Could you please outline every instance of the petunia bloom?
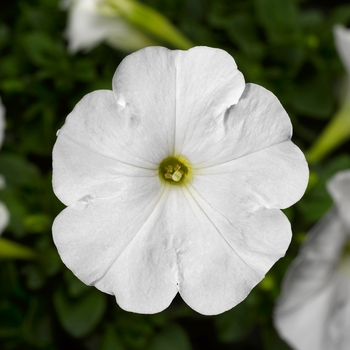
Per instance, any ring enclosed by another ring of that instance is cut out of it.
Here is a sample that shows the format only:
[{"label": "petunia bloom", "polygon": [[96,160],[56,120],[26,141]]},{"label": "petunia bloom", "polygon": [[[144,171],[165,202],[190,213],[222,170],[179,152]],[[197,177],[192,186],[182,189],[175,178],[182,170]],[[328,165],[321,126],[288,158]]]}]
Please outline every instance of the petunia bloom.
[{"label": "petunia bloom", "polygon": [[187,49],[193,46],[192,42],[187,39],[169,20],[156,10],[136,0],[63,0],[62,7],[68,9],[68,22],[66,31],[66,35],[68,40],[68,48],[72,53],[82,49],[87,50],[92,48],[102,42],[105,42],[115,48],[127,51],[134,51],[146,46],[157,45],[160,41],[169,44],[173,47],[181,49]]},{"label": "petunia bloom", "polygon": [[350,345],[350,248],[350,170],[337,173],[327,184],[328,190],[334,201],[335,205],[333,209],[310,231],[306,242],[302,247],[299,254],[287,272],[282,285],[282,292],[275,309],[274,323],[279,333],[295,350],[348,350]]},{"label": "petunia bloom", "polygon": [[53,225],[53,238],[63,262],[84,282],[116,297],[118,304],[125,310],[141,313],[156,313],[166,308],[178,292],[189,306],[203,314],[216,314],[226,311],[241,302],[277,260],[284,255],[291,238],[290,223],[279,209],[293,205],[303,194],[308,180],[308,168],[302,152],[291,141],[292,127],[289,117],[276,97],[270,92],[256,84],[246,84],[232,57],[223,50],[197,46],[187,51],[173,51],[160,47],[149,47],[127,56],[118,67],[112,82],[113,90],[96,91],[85,96],[72,111],[59,133],[53,152],[53,186],[55,194],[68,207],[59,214]]},{"label": "petunia bloom", "polygon": [[8,224],[9,219],[9,215],[8,210],[5,205],[1,202],[0,203],[0,236]]},{"label": "petunia bloom", "polygon": [[348,29],[341,25],[336,25],[334,28],[334,35],[335,45],[338,52],[340,58],[349,77],[350,77],[350,48],[349,50],[350,44],[350,29]]},{"label": "petunia bloom", "polygon": [[87,50],[91,49],[105,41],[114,47],[124,50],[129,51],[137,50],[144,47],[155,43],[152,39],[133,26],[121,17],[118,17],[105,15],[99,7],[99,0],[64,0],[63,7],[69,10],[67,27],[65,33],[68,40],[68,49],[73,53],[82,50]]},{"label": "petunia bloom", "polygon": [[[4,204],[0,201],[0,236],[3,231],[6,226],[7,226],[9,218],[9,214],[7,209]],[[0,148],[3,142],[5,125],[5,110],[0,97]],[[3,187],[5,182],[2,176],[0,174],[0,189]]]},{"label": "petunia bloom", "polygon": [[307,153],[307,159],[311,162],[317,162],[321,160],[341,144],[350,139],[350,30],[341,25],[335,25],[333,30],[335,46],[337,50],[339,57],[342,62],[347,74],[344,80],[343,88],[340,91],[341,102],[338,110],[322,133]]}]

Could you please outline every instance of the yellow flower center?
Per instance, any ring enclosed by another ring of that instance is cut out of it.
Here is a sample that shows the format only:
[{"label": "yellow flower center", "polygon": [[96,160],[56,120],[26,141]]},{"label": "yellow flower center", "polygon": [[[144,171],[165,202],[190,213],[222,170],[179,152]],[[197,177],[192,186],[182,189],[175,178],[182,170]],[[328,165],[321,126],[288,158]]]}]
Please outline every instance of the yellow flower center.
[{"label": "yellow flower center", "polygon": [[168,184],[175,185],[182,185],[189,182],[192,177],[192,173],[189,161],[185,157],[181,156],[171,156],[166,158],[160,163],[159,168],[159,176],[162,181]]}]

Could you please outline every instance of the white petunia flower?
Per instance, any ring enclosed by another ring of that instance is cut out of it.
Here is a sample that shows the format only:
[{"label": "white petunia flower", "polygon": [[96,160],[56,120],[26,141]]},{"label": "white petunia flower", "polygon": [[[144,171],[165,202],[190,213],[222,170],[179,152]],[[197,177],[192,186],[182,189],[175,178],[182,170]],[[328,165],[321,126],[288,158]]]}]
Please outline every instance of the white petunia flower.
[{"label": "white petunia flower", "polygon": [[0,203],[0,236],[8,224],[9,218],[9,213],[5,205],[1,202]]},{"label": "white petunia flower", "polygon": [[333,30],[334,31],[334,35],[335,45],[338,52],[340,58],[347,72],[348,76],[350,76],[350,29],[348,29],[341,25],[336,25]]},{"label": "white petunia flower", "polygon": [[104,14],[99,7],[99,0],[67,0],[62,3],[64,8],[69,9],[67,27],[65,32],[68,42],[68,48],[70,52],[74,53],[80,50],[87,50],[91,49],[105,41],[114,47],[128,51],[134,51],[149,45],[154,45],[155,42],[121,17],[109,16]]},{"label": "white petunia flower", "polygon": [[350,171],[342,171],[334,176],[328,183],[328,190],[335,203],[335,208],[328,213],[310,232],[306,242],[302,247],[298,256],[292,264],[285,277],[282,286],[282,293],[276,306],[274,321],[279,334],[296,350],[348,350],[350,345],[350,244]]},{"label": "white petunia flower", "polygon": [[63,261],[82,281],[116,297],[118,304],[125,310],[142,313],[156,313],[166,308],[178,292],[189,306],[203,314],[216,314],[226,311],[241,302],[277,260],[284,255],[291,238],[290,224],[279,208],[285,208],[296,202],[304,193],[308,178],[308,168],[303,154],[291,141],[292,127],[289,117],[275,96],[265,89],[254,84],[246,84],[232,57],[222,50],[200,46],[186,51],[173,51],[160,47],[150,47],[127,56],[118,67],[112,82],[113,90],[96,91],[85,96],[76,106],[60,131],[53,152],[53,186],[55,194],[68,207],[58,215],[53,225],[53,238]]},{"label": "white petunia flower", "polygon": [[341,101],[339,108],[329,123],[307,153],[307,158],[311,163],[318,162],[333,151],[337,147],[346,141],[350,139],[350,30],[341,25],[337,25],[333,27],[334,40],[336,49],[345,69],[347,74],[343,82],[343,87],[339,90]]},{"label": "white petunia flower", "polygon": [[[0,201],[0,236],[3,231],[6,226],[7,226],[9,218],[9,214],[7,209],[4,204]],[[5,109],[0,98],[0,148],[3,142],[5,125],[5,116],[4,118],[5,113]],[[4,178],[0,175],[0,189],[4,187],[5,183],[5,182]]]}]

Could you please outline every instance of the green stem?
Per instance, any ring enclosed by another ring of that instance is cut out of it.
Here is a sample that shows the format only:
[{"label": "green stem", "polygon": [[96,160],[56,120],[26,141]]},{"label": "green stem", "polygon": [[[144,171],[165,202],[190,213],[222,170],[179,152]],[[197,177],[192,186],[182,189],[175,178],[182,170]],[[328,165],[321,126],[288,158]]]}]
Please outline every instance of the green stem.
[{"label": "green stem", "polygon": [[102,10],[111,15],[113,12],[138,28],[150,34],[156,38],[172,45],[177,48],[186,50],[194,46],[192,42],[185,37],[170,21],[161,14],[152,8],[133,0],[106,0]]},{"label": "green stem", "polygon": [[307,160],[312,163],[314,162],[318,162],[328,155],[330,153],[337,147],[344,143],[344,142],[350,138],[350,106],[347,102],[332,119],[320,136],[312,146],[306,154]]}]

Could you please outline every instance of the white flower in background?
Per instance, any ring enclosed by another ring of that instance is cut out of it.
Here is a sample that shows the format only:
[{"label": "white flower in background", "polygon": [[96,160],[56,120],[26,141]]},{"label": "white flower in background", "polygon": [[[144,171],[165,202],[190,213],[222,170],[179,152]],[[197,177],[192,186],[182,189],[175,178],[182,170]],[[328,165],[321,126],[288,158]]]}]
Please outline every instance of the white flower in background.
[{"label": "white flower in background", "polygon": [[338,52],[340,58],[347,72],[348,76],[350,76],[350,29],[348,29],[341,25],[336,25],[334,28],[334,35],[335,45]]},{"label": "white flower in background", "polygon": [[0,203],[0,236],[8,224],[9,218],[9,214],[7,209],[5,205],[1,202]]},{"label": "white flower in background", "polygon": [[307,153],[307,158],[311,163],[318,162],[321,160],[339,146],[350,139],[350,30],[341,25],[337,25],[333,27],[334,40],[336,49],[345,69],[347,73],[340,91],[340,99],[341,99],[339,108],[336,113],[318,138]]},{"label": "white flower in background", "polygon": [[264,88],[253,84],[246,84],[232,57],[222,50],[200,46],[186,51],[173,51],[160,47],[150,47],[127,56],[119,66],[113,78],[113,90],[96,91],[85,96],[76,106],[60,131],[53,152],[53,186],[55,194],[68,207],[59,214],[53,225],[53,236],[62,260],[82,281],[116,297],[118,304],[125,310],[142,313],[156,313],[166,308],[178,292],[189,306],[203,314],[216,314],[226,311],[241,302],[277,260],[284,255],[291,238],[290,224],[279,208],[286,208],[301,198],[307,185],[308,169],[303,153],[291,142],[292,126],[288,116],[276,97]]},{"label": "white flower in background", "polygon": [[[6,226],[7,226],[9,218],[9,214],[7,209],[1,201],[0,204],[0,236],[3,231]],[[5,116],[4,118],[5,113],[5,109],[0,98],[0,147],[1,147],[3,140],[4,136],[5,122]],[[5,182],[4,178],[0,175],[0,190],[5,186]]]},{"label": "white flower in background", "polygon": [[68,42],[68,48],[70,52],[74,53],[80,50],[87,50],[91,49],[105,41],[114,47],[128,51],[133,51],[150,45],[154,45],[155,42],[121,17],[116,17],[114,12],[113,16],[109,16],[103,13],[99,6],[100,0],[66,0],[62,3],[64,8],[68,9],[68,21],[66,31],[66,35]]},{"label": "white flower in background", "polygon": [[328,183],[328,190],[335,203],[335,208],[328,213],[310,232],[306,242],[302,247],[298,256],[292,264],[285,277],[282,286],[282,292],[276,306],[274,321],[279,334],[296,350],[348,350],[350,346],[350,247],[350,171],[343,171],[334,176]]}]

